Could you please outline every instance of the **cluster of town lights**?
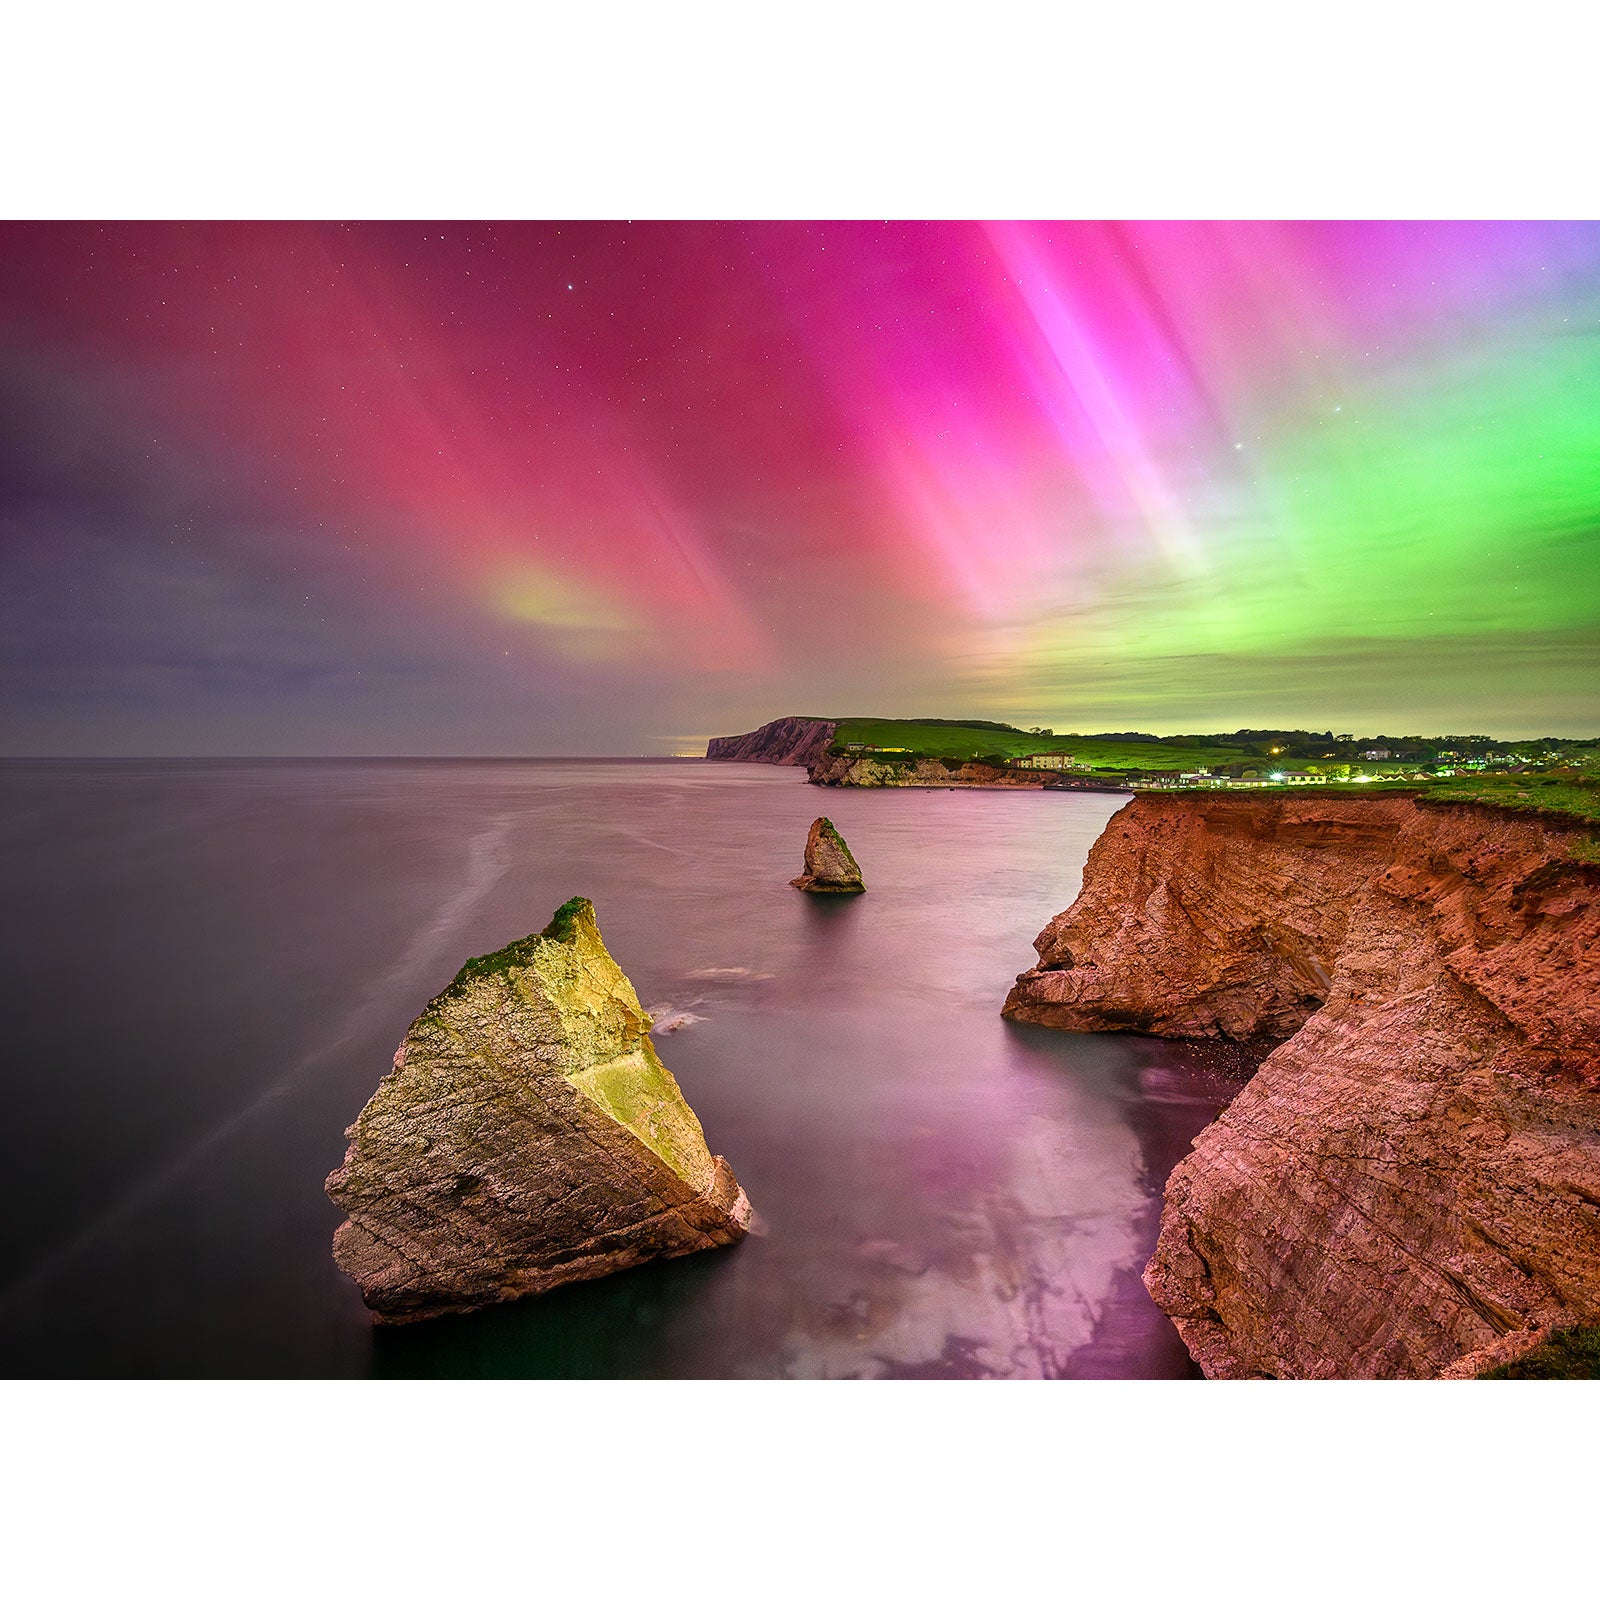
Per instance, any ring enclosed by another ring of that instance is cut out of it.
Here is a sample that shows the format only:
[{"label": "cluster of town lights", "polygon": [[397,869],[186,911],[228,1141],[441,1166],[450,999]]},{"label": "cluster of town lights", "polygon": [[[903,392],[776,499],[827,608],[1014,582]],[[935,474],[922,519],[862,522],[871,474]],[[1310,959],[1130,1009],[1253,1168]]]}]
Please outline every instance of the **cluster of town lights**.
[{"label": "cluster of town lights", "polygon": [[[1356,774],[1353,778],[1338,779],[1334,781],[1351,781],[1364,783],[1372,781],[1371,775],[1367,773]],[[1269,780],[1273,782],[1286,782],[1287,774],[1282,771],[1268,773]]]}]

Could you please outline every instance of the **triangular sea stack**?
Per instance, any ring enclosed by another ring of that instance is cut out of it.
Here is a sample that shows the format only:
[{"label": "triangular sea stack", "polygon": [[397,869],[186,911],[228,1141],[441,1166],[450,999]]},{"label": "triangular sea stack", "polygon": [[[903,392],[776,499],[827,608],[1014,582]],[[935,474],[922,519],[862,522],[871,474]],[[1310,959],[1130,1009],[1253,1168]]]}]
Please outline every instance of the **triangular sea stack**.
[{"label": "triangular sea stack", "polygon": [[638,1264],[735,1242],[749,1229],[750,1205],[726,1163],[707,1149],[700,1124],[652,1047],[636,991],[603,945],[589,900],[563,904],[545,931],[470,962],[410,1026],[389,1073],[346,1134],[351,1141],[342,1166],[327,1178],[327,1193],[350,1217],[334,1234],[333,1255],[381,1322],[405,1322],[503,1301]]},{"label": "triangular sea stack", "polygon": [[859,867],[842,837],[826,816],[816,819],[810,827],[806,844],[803,874],[790,882],[794,887],[813,893],[860,893],[865,887]]}]

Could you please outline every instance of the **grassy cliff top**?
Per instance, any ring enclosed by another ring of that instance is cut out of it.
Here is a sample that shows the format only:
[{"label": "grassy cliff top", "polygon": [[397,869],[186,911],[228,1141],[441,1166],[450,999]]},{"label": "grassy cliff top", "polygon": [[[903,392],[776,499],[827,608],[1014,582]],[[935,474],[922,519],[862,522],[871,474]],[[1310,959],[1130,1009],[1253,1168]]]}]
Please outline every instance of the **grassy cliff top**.
[{"label": "grassy cliff top", "polygon": [[[1031,734],[996,723],[860,717],[838,720],[834,737],[835,750],[856,744],[923,757],[965,760],[986,757],[1008,759],[1040,753],[1062,753],[1090,771],[1180,771],[1200,768],[1245,767],[1343,771],[1386,782],[1384,792],[1392,792],[1402,770],[1415,771],[1416,761],[1368,761],[1340,756],[1305,758],[1256,753],[1242,745],[1205,738],[1120,739],[1078,734]],[[1473,800],[1502,807],[1540,810],[1600,823],[1600,747],[1569,746],[1555,771],[1528,773],[1465,773],[1420,784],[1417,790],[1442,799]]]},{"label": "grassy cliff top", "polygon": [[1587,825],[1594,832],[1576,837],[1569,850],[1574,858],[1600,865],[1600,780],[1567,774],[1530,774],[1485,775],[1433,781],[1400,780],[1368,783],[1338,783],[1308,789],[1297,787],[1213,790],[1146,791],[1144,797],[1167,803],[1206,803],[1220,799],[1268,804],[1288,799],[1317,799],[1372,800],[1400,795],[1429,804],[1471,803],[1520,813],[1532,818]]},{"label": "grassy cliff top", "polygon": [[1218,765],[1250,759],[1242,748],[1198,740],[1181,743],[1107,740],[1085,735],[1037,735],[1006,729],[999,724],[928,722],[905,719],[848,718],[837,722],[834,739],[837,747],[856,743],[904,749],[923,756],[968,759],[981,755],[1013,757],[1045,752],[1069,753],[1078,762],[1097,767],[1134,767],[1163,770],[1184,770],[1200,765]]},{"label": "grassy cliff top", "polygon": [[1508,809],[1555,814],[1600,825],[1600,780],[1563,773],[1532,773],[1524,774],[1498,774],[1435,780],[1418,790],[1432,801],[1470,801]]}]

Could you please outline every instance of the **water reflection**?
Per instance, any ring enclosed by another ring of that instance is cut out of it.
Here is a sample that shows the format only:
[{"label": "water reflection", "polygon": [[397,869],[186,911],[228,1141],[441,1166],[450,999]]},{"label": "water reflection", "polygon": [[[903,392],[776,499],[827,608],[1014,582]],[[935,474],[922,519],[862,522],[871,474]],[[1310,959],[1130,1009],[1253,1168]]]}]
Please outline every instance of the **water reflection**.
[{"label": "water reflection", "polygon": [[[31,1062],[25,1156],[0,1178],[0,1215],[22,1226],[0,1294],[0,1363],[7,1372],[753,1377],[1180,1376],[1193,1369],[1140,1285],[1164,1175],[1235,1085],[1182,1066],[1174,1046],[1123,1036],[1070,1037],[1002,1022],[997,1009],[1038,928],[1075,895],[1084,856],[1117,800],[1095,795],[839,792],[828,803],[872,887],[861,897],[811,897],[788,886],[817,801],[797,771],[716,764],[436,763],[104,764],[11,771],[0,836],[11,914],[29,938],[12,1028]],[[533,930],[573,892],[593,898],[609,945],[664,1025],[656,1046],[753,1199],[765,1229],[736,1248],[643,1268],[511,1306],[403,1329],[375,1331],[327,1256],[336,1216],[320,1192],[348,1122],[382,1074],[405,1024],[466,958]],[[70,1174],[71,1216],[35,1207],[38,1173]],[[77,1004],[81,950],[99,950],[94,1009]]]}]

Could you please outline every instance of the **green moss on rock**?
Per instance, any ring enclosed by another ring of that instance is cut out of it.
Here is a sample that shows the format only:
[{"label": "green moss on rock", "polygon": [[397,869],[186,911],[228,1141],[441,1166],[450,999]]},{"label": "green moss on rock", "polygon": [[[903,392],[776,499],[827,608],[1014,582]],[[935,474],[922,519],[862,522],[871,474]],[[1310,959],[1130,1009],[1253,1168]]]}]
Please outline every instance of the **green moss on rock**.
[{"label": "green moss on rock", "polygon": [[859,876],[860,868],[848,846],[830,819],[825,817],[820,820],[823,834],[832,845],[839,851],[850,870]]},{"label": "green moss on rock", "polygon": [[571,945],[576,942],[580,925],[585,921],[594,926],[593,904],[585,897],[573,897],[560,906],[542,932],[513,941],[497,950],[468,960],[459,970],[450,984],[430,1004],[428,1010],[432,1011],[476,981],[497,976],[508,978],[515,972],[532,966],[541,943],[552,942]]},{"label": "green moss on rock", "polygon": [[575,941],[580,921],[586,918],[592,923],[594,914],[592,903],[584,897],[573,897],[557,909],[546,927],[538,937],[570,944]]},{"label": "green moss on rock", "polygon": [[1600,1326],[1589,1325],[1558,1329],[1542,1344],[1518,1359],[1492,1368],[1480,1374],[1480,1379],[1600,1379]]},{"label": "green moss on rock", "polygon": [[865,887],[859,866],[839,832],[827,817],[817,817],[808,832],[802,875],[791,881],[792,886],[810,893],[853,894],[862,892]]}]

